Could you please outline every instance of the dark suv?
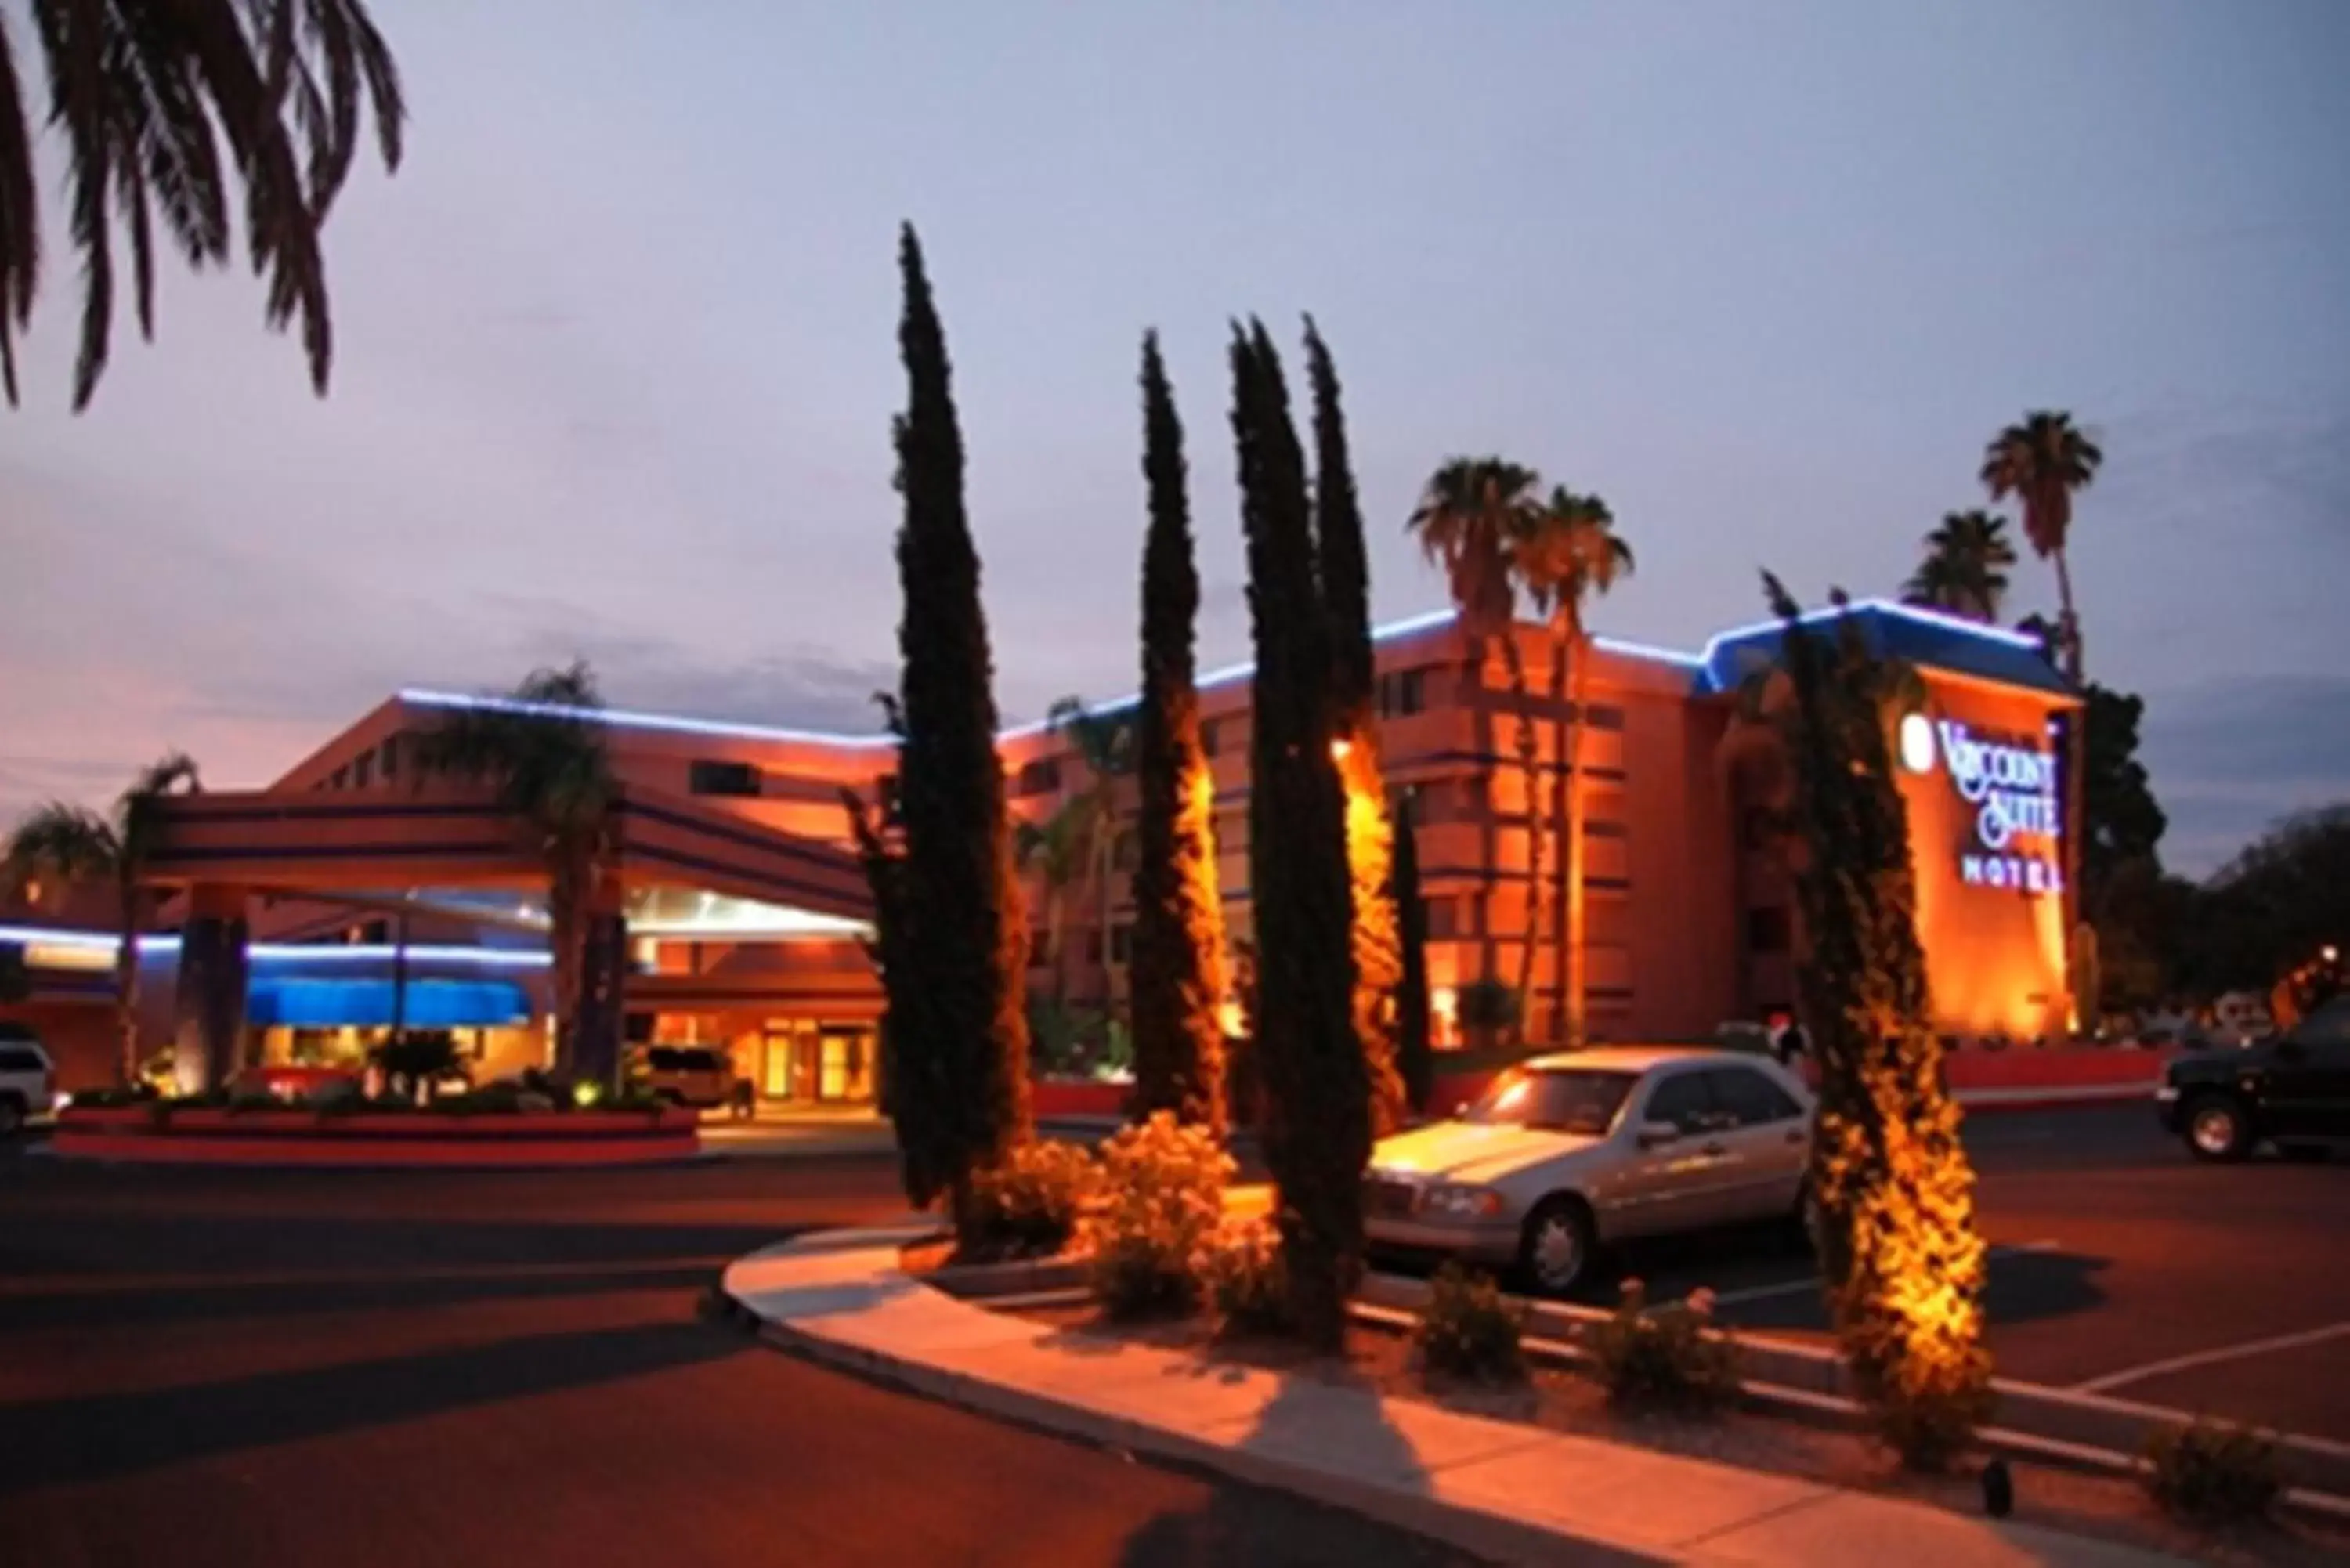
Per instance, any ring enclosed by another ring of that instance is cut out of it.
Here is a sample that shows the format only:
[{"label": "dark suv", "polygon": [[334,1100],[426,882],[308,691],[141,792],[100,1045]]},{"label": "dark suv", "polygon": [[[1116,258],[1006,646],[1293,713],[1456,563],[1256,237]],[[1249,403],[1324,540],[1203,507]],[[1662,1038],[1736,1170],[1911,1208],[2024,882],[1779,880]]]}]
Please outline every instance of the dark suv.
[{"label": "dark suv", "polygon": [[2197,1158],[2218,1161],[2241,1160],[2263,1139],[2291,1148],[2305,1144],[2321,1148],[2328,1138],[2350,1138],[2350,992],[2331,999],[2291,1029],[2242,1048],[2219,1048],[2179,1056],[2169,1064],[2156,1096],[2164,1127],[2181,1136]]}]

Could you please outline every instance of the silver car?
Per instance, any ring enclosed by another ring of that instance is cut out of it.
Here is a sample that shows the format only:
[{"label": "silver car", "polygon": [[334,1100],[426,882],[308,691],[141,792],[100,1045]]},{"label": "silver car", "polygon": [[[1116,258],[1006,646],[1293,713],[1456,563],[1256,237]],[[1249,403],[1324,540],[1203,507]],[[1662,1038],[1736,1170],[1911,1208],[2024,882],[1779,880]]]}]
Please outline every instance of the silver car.
[{"label": "silver car", "polygon": [[1548,1293],[1565,1293],[1585,1276],[1596,1248],[1624,1240],[1757,1220],[1802,1220],[1814,1106],[1804,1082],[1768,1058],[1701,1048],[1610,1047],[1535,1057],[1505,1072],[1456,1118],[1388,1137],[1377,1145],[1365,1182],[1366,1231],[1374,1247],[1441,1252],[1520,1272],[1527,1284]]}]

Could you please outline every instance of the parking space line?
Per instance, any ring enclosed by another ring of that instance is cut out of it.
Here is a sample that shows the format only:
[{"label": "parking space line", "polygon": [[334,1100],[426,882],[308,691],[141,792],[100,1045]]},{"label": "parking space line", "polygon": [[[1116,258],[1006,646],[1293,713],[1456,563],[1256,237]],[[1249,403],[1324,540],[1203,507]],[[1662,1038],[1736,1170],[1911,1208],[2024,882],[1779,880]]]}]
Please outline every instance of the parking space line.
[{"label": "parking space line", "polygon": [[2127,1384],[2239,1358],[2310,1345],[2350,1334],[2350,1322],[2339,1322],[2312,1330],[2237,1344],[2125,1368],[2073,1385],[2072,1391],[2085,1393],[2106,1392]]}]

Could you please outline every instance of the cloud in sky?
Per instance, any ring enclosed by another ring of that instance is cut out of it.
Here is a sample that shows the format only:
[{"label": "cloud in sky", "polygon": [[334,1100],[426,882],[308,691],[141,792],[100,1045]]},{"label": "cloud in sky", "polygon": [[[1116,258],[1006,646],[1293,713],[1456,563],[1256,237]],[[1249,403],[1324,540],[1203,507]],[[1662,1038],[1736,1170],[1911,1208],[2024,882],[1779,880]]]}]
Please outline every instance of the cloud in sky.
[{"label": "cloud in sky", "polygon": [[[1449,453],[1503,452],[1611,500],[1640,567],[1596,613],[1602,630],[1682,647],[1760,613],[1754,570],[1769,564],[1808,596],[1897,585],[1939,514],[1972,504],[1981,441],[2029,406],[2069,406],[2105,438],[2109,466],[2082,506],[2074,558],[2094,674],[2148,696],[2147,744],[2189,863],[2217,856],[2266,809],[2221,749],[2307,733],[2332,699],[2299,680],[2342,668],[2339,597],[2350,556],[2350,196],[2333,151],[2350,142],[2350,8],[2308,0],[2257,7],[1817,3],[1662,18],[1646,7],[1531,0],[1468,8],[931,7],[684,7],[508,0],[384,15],[415,109],[406,166],[354,177],[328,234],[338,350],[332,398],[309,398],[296,345],[261,330],[259,294],[244,274],[161,276],[157,346],[120,327],[115,362],[88,417],[64,414],[77,300],[57,206],[21,410],[0,420],[0,814],[51,793],[94,800],[166,744],[189,746],[219,784],[262,783],[400,684],[502,688],[536,664],[588,655],[616,701],[863,730],[896,655],[889,419],[897,407],[895,224],[920,221],[951,338],[1005,715],[1130,688],[1142,503],[1135,353],[1145,326],[1161,328],[1189,433],[1208,665],[1246,654],[1222,348],[1231,317],[1256,310],[1286,343],[1315,310],[1345,377],[1380,616],[1429,608],[1444,591],[1401,533],[1419,480]],[[2014,613],[2052,604],[2051,574],[2024,563]],[[2279,802],[2324,789],[2323,770],[2274,788]]]}]

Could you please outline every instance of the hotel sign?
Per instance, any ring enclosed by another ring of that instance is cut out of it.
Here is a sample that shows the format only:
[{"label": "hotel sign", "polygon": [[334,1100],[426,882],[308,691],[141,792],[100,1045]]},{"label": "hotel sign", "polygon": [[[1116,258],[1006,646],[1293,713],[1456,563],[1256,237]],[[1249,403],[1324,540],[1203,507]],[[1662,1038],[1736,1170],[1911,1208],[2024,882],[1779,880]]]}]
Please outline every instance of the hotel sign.
[{"label": "hotel sign", "polygon": [[2050,749],[1980,737],[1963,722],[1913,712],[1904,718],[1898,735],[1902,764],[1919,775],[1940,772],[1972,814],[1971,843],[1959,853],[1960,879],[1966,885],[2043,894],[2062,891],[2062,875],[2054,852],[2064,835],[2056,757]]}]

